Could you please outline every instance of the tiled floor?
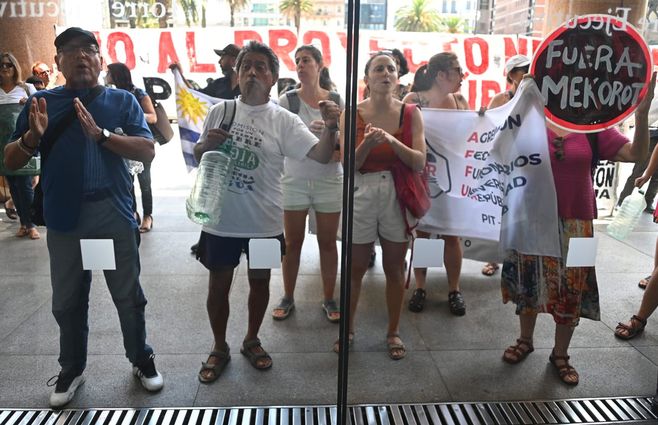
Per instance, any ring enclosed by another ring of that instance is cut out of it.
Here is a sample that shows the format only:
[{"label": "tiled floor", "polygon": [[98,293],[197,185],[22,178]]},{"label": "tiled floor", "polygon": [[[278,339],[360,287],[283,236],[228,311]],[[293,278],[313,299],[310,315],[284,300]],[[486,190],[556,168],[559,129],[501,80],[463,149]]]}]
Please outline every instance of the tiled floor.
[{"label": "tiled floor", "polygon": [[[650,271],[657,228],[645,213],[638,229],[623,243],[609,238],[598,224],[599,248],[597,260],[603,318],[601,322],[583,321],[576,331],[571,349],[572,362],[581,374],[581,384],[572,388],[562,385],[548,362],[554,327],[550,316],[539,317],[535,339],[536,351],[523,363],[513,367],[500,361],[502,350],[516,339],[519,325],[512,306],[501,303],[499,275],[489,278],[480,274],[481,262],[464,261],[462,287],[467,305],[467,315],[457,318],[448,312],[445,272],[441,269],[430,269],[428,302],[424,313],[403,312],[401,333],[409,351],[404,361],[390,361],[385,352],[385,329],[384,276],[380,260],[366,276],[358,314],[356,337],[350,358],[349,403],[426,402],[492,400],[537,400],[589,397],[650,395],[655,391],[658,360],[658,327],[652,317],[645,333],[628,344],[615,338],[612,331],[618,321],[628,319],[636,310],[643,292],[635,284]],[[155,395],[145,393],[130,373],[130,366],[124,356],[117,316],[100,273],[93,276],[87,380],[70,407],[221,406],[332,404],[336,399],[338,357],[330,350],[339,328],[324,319],[320,305],[321,293],[317,249],[312,235],[305,244],[296,297],[297,308],[287,321],[276,322],[267,314],[260,337],[274,360],[274,367],[265,373],[254,370],[238,350],[246,328],[246,280],[244,263],[237,275],[231,297],[232,307],[228,338],[233,358],[221,378],[211,385],[199,384],[196,374],[212,343],[205,307],[207,272],[189,254],[189,246],[197,240],[198,228],[185,218],[182,191],[156,191],[155,227],[141,242],[142,283],[148,299],[147,314],[148,339],[157,352],[156,362],[166,381],[164,390]],[[50,389],[44,383],[57,372],[58,331],[50,310],[49,266],[45,237],[38,242],[13,237],[18,225],[5,219],[0,222],[0,395],[0,407],[46,408]],[[283,292],[280,271],[273,271],[270,306],[277,302]]]}]

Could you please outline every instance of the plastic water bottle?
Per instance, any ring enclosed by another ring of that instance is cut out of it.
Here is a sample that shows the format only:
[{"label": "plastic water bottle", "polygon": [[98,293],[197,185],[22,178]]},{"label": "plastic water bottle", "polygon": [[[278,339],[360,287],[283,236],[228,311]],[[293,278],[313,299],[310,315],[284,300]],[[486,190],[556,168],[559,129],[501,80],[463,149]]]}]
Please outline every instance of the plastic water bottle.
[{"label": "plastic water bottle", "polygon": [[644,198],[644,192],[636,188],[633,190],[632,194],[626,197],[613,221],[608,225],[607,232],[609,235],[619,240],[624,240],[634,228],[638,221],[642,212],[646,207],[646,202]]},{"label": "plastic water bottle", "polygon": [[198,224],[212,226],[219,223],[222,203],[233,173],[234,163],[233,159],[226,150],[230,149],[228,141],[222,146],[222,150],[210,151],[204,153],[200,161],[195,182],[189,197],[186,201],[186,210],[189,219]]}]

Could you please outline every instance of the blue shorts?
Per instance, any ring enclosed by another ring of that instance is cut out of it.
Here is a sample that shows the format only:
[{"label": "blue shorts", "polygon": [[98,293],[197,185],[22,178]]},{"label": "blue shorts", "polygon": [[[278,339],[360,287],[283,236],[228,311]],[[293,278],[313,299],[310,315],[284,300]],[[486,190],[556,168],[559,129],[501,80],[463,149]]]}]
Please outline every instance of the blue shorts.
[{"label": "blue shorts", "polygon": [[[240,259],[243,252],[249,257],[249,241],[253,238],[245,238],[223,237],[210,234],[206,232],[202,231],[200,237],[196,257],[209,271],[218,271],[227,267],[235,267],[239,265]],[[265,239],[276,239],[280,241],[281,251],[281,256],[285,255],[285,240],[282,234]]]}]

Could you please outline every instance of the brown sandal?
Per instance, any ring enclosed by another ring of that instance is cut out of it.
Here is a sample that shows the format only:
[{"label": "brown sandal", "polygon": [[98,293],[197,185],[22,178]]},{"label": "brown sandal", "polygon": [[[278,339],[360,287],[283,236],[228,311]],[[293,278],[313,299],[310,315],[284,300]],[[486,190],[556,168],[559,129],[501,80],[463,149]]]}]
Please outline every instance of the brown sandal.
[{"label": "brown sandal", "polygon": [[[568,356],[555,356],[553,351],[549,357],[550,362],[557,370],[561,381],[568,385],[578,385],[579,381],[579,375],[575,369],[567,361],[571,358]],[[559,361],[564,361],[561,365],[556,364]]]},{"label": "brown sandal", "polygon": [[[202,362],[202,366],[198,374],[199,381],[203,383],[211,383],[219,378],[231,358],[230,353],[230,349],[226,343],[224,351],[212,351],[209,355],[208,362]],[[209,363],[212,357],[217,359],[217,363]]]},{"label": "brown sandal", "polygon": [[508,347],[505,351],[502,357],[503,361],[510,364],[517,364],[524,360],[528,355],[534,351],[534,348],[531,340],[520,338],[516,340],[517,343]]},{"label": "brown sandal", "polygon": [[246,357],[254,368],[258,370],[265,370],[271,368],[273,363],[270,355],[262,348],[260,339],[256,338],[251,340],[243,341],[243,345],[240,352]]},{"label": "brown sandal", "polygon": [[619,322],[616,328],[614,333],[616,337],[625,340],[629,340],[642,333],[647,324],[647,320],[640,317],[636,315],[633,315],[630,320],[629,324]]}]

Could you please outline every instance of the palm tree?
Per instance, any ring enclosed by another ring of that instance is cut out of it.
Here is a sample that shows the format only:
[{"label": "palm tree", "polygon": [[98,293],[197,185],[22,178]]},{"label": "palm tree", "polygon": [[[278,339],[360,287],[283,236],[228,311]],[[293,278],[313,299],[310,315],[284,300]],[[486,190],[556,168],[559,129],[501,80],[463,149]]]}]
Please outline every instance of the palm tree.
[{"label": "palm tree", "polygon": [[467,24],[466,20],[459,17],[447,17],[443,18],[442,17],[440,22],[443,30],[449,33],[460,33],[465,31],[465,25]]},{"label": "palm tree", "polygon": [[431,0],[412,0],[412,5],[401,7],[396,13],[395,27],[398,31],[419,32],[438,32],[440,28],[440,17],[437,11],[432,7]]},{"label": "palm tree", "polygon": [[199,20],[198,19],[197,6],[195,0],[180,0],[180,4],[183,9],[184,14],[187,26],[190,27],[192,22],[195,23]]},{"label": "palm tree", "polygon": [[161,0],[161,4],[163,5],[165,12],[158,20],[158,24],[159,28],[167,28],[168,25],[167,20],[168,16],[170,16],[170,11],[172,11],[172,0]]},{"label": "palm tree", "polygon": [[233,27],[235,26],[234,15],[234,13],[245,8],[248,3],[248,0],[227,0],[230,10],[230,26]]},{"label": "palm tree", "polygon": [[288,16],[293,16],[296,29],[298,35],[299,33],[302,13],[303,15],[310,14],[313,10],[313,4],[311,0],[282,0],[279,7],[280,11],[284,14]]}]

